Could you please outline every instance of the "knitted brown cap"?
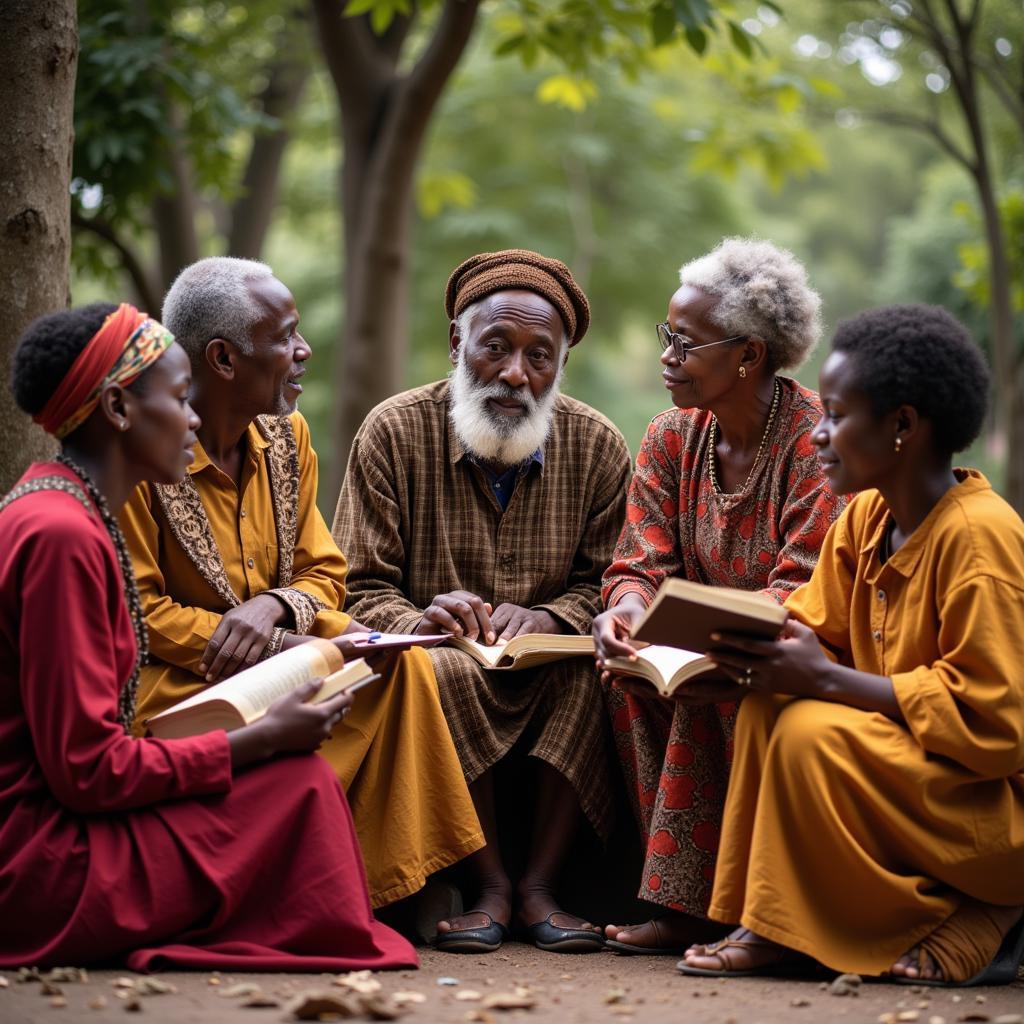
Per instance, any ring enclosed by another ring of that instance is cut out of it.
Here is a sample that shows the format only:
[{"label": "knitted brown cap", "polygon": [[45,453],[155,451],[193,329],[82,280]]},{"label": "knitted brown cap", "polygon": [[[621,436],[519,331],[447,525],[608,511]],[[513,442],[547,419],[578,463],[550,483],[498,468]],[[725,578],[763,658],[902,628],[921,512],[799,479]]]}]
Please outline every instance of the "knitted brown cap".
[{"label": "knitted brown cap", "polygon": [[564,322],[570,347],[581,340],[590,325],[590,311],[587,298],[575,281],[567,266],[559,260],[548,258],[530,250],[512,249],[491,253],[481,253],[466,260],[455,269],[447,282],[445,294],[445,310],[449,319],[455,319],[471,304],[497,291],[521,289],[533,291],[550,301],[559,312]]}]

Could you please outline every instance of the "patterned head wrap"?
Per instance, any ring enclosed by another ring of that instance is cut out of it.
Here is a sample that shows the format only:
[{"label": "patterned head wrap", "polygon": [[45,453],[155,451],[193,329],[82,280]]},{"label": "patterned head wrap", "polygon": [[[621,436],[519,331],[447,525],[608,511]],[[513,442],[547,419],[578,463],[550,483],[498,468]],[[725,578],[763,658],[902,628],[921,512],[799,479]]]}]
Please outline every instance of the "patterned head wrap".
[{"label": "patterned head wrap", "polygon": [[448,280],[445,295],[445,310],[449,319],[455,319],[471,304],[497,291],[523,289],[535,292],[553,304],[563,319],[570,346],[580,342],[590,325],[590,310],[587,298],[564,263],[525,249],[511,249],[493,253],[484,253],[471,257],[456,268]]},{"label": "patterned head wrap", "polygon": [[160,324],[128,303],[122,303],[104,322],[78,355],[54,393],[39,414],[33,420],[58,439],[62,439],[83,423],[97,406],[103,388],[112,383],[129,385],[174,342],[173,336]]}]

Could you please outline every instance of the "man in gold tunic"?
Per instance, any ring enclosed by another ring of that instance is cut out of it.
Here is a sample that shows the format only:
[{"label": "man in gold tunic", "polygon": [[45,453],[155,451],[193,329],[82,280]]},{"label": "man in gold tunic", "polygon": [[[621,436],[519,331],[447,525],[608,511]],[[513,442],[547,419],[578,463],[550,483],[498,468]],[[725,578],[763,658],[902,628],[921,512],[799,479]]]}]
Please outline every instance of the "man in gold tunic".
[{"label": "man in gold tunic", "polygon": [[[316,507],[317,461],[305,420],[295,409],[310,348],[298,330],[299,316],[292,295],[264,263],[213,257],[183,270],[164,301],[164,321],[189,353],[193,368],[192,403],[202,419],[194,460],[183,483],[171,486],[140,484],[120,518],[131,553],[150,637],[151,663],[142,669],[136,724],[219,679],[312,636],[333,638],[362,627],[344,612],[346,563]],[[367,869],[373,905],[389,904],[422,888],[427,876],[481,847],[483,838],[439,702],[436,682],[427,654],[417,649],[383,663],[384,680],[360,692],[351,712],[321,749],[347,790]]]}]

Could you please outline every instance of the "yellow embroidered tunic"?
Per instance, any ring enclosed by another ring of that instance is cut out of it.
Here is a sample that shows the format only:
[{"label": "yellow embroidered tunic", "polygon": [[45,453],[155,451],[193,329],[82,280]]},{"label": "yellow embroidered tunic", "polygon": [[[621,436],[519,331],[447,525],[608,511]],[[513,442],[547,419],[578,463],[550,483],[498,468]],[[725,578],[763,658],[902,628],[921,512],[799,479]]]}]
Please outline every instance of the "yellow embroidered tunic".
[{"label": "yellow embroidered tunic", "polygon": [[[287,626],[302,633],[334,638],[352,621],[344,611],[346,563],[316,507],[317,463],[304,419],[297,412],[286,420],[264,417],[250,424],[240,488],[211,461],[199,443],[186,482],[169,488],[140,484],[121,513],[121,523],[133,562],[150,636],[151,657],[140,678],[137,724],[197,691],[205,684],[196,673],[202,654],[226,610],[271,589],[293,610]],[[346,788],[367,867],[371,898],[378,907],[419,890],[428,875],[483,846],[483,838],[441,708],[429,657],[419,650],[401,655],[391,676],[359,693],[352,711],[321,750]]]},{"label": "yellow embroidered tunic", "polygon": [[898,551],[882,565],[878,549],[890,513],[875,490],[858,495],[827,535],[813,578],[786,601],[791,613],[811,627],[843,664],[891,678],[905,722],[820,700],[753,695],[743,701],[737,725],[736,748],[710,916],[742,925],[843,971],[879,974],[954,912],[964,896],[1008,907],[1024,902],[1024,524],[978,472],[958,469],[959,484],[947,492]]}]

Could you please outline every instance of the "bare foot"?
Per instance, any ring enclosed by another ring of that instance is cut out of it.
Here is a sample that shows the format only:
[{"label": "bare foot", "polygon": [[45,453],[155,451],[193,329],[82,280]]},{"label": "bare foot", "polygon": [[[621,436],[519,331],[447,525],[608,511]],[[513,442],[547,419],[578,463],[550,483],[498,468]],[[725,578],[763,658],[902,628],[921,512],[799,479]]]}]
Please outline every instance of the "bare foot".
[{"label": "bare foot", "polygon": [[657,949],[679,952],[696,940],[708,938],[720,932],[720,928],[712,923],[680,913],[670,913],[641,924],[629,925],[609,925],[604,929],[607,938],[625,945],[635,946],[638,952]]},{"label": "bare foot", "polygon": [[740,973],[755,972],[776,966],[795,955],[792,950],[766,939],[747,929],[741,927],[730,933],[726,938],[712,944],[695,944],[687,950],[679,967],[688,967],[724,973]]},{"label": "bare foot", "polygon": [[942,969],[929,952],[923,946],[919,945],[914,947],[896,961],[889,970],[889,974],[896,977],[904,977],[915,980],[938,981],[945,980]]}]

